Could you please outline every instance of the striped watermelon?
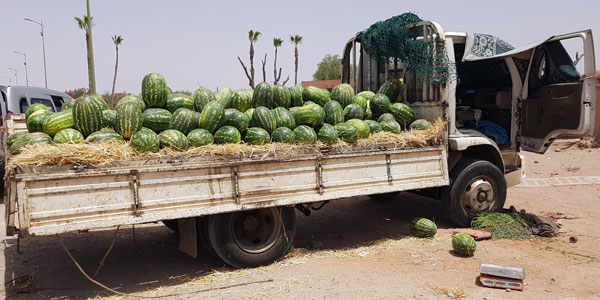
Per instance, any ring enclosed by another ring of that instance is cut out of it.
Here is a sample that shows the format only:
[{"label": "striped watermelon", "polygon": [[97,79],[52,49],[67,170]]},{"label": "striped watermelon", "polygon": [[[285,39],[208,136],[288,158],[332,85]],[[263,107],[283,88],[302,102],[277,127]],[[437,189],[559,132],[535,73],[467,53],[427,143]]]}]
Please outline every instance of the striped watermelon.
[{"label": "striped watermelon", "polygon": [[230,143],[235,144],[239,143],[241,140],[241,135],[237,128],[230,126],[223,126],[216,131],[214,135],[214,142],[217,144],[226,144]]},{"label": "striped watermelon", "polygon": [[147,107],[150,108],[154,107],[157,108],[163,108],[166,106],[168,95],[170,94],[167,86],[165,78],[161,75],[157,73],[151,73],[144,76],[141,89],[142,91],[142,97]]},{"label": "striped watermelon", "polygon": [[395,103],[390,107],[390,111],[393,116],[394,116],[396,120],[403,128],[407,128],[416,119],[414,111],[407,104],[401,103]]},{"label": "striped watermelon", "polygon": [[246,129],[247,131],[249,125],[249,121],[247,121],[245,115],[239,111],[235,109],[231,108],[227,109],[225,109],[223,120],[222,119],[221,125],[227,125],[232,126],[236,128],[242,133],[246,132]]},{"label": "striped watermelon", "polygon": [[383,131],[386,131],[394,133],[400,133],[402,129],[402,128],[398,122],[394,120],[385,120],[381,122],[380,123]]},{"label": "striped watermelon", "polygon": [[217,99],[216,97],[211,90],[207,89],[208,88],[201,87],[194,92],[192,96],[194,102],[195,110],[198,112],[202,112],[203,107],[211,101],[216,101]]},{"label": "striped watermelon", "polygon": [[374,92],[370,91],[363,91],[359,93],[356,95],[364,98],[368,101],[372,99],[375,94]]},{"label": "striped watermelon", "polygon": [[73,107],[75,103],[75,100],[73,99],[71,99],[62,104],[61,111],[71,110]]},{"label": "striped watermelon", "polygon": [[68,111],[63,111],[53,114],[43,122],[43,131],[51,136],[55,136],[61,130],[69,128],[73,128],[74,124],[73,114],[71,110],[66,110]]},{"label": "striped watermelon", "polygon": [[25,135],[26,134],[30,132],[24,131],[20,131],[22,132],[17,132],[11,135],[7,138],[6,144],[9,149],[13,143],[20,137]]},{"label": "striped watermelon", "polygon": [[276,107],[290,108],[291,106],[291,96],[289,91],[287,87],[280,85],[275,85],[272,87],[273,93],[273,106]]},{"label": "striped watermelon", "polygon": [[437,228],[436,224],[432,221],[426,218],[420,218],[418,217],[411,220],[410,229],[412,234],[418,237],[425,238],[430,238],[434,237],[437,232]]},{"label": "striped watermelon", "polygon": [[379,116],[390,111],[390,108],[391,104],[389,98],[384,94],[377,94],[370,100],[369,104],[374,116]]},{"label": "striped watermelon", "polygon": [[473,256],[476,249],[476,242],[474,238],[464,233],[457,233],[452,239],[452,246],[454,251],[460,255],[465,256]]},{"label": "striped watermelon", "polygon": [[231,89],[227,88],[223,88],[214,93],[216,100],[216,101],[220,103],[223,107],[224,108],[229,108],[230,106],[230,101],[233,95],[233,91]]},{"label": "striped watermelon", "polygon": [[302,106],[304,102],[303,99],[303,92],[304,88],[300,84],[289,88],[291,100],[291,106]]},{"label": "striped watermelon", "polygon": [[97,131],[103,128],[103,112],[102,114],[103,107],[99,102],[88,96],[82,96],[77,99],[72,111],[73,115],[74,123],[74,128],[79,131],[86,137],[92,133]]},{"label": "striped watermelon", "polygon": [[134,133],[142,128],[142,111],[140,105],[136,103],[126,103],[118,107],[115,120],[115,131],[121,134],[122,138],[128,139],[132,137]]},{"label": "striped watermelon", "polygon": [[255,109],[252,114],[252,118],[250,122],[250,126],[263,128],[270,133],[277,128],[277,124],[275,119],[270,111],[267,107],[261,106]]},{"label": "striped watermelon", "polygon": [[173,129],[169,129],[160,133],[158,137],[159,137],[160,147],[163,148],[170,148],[177,151],[185,151],[189,148],[189,143],[186,136],[178,130]]},{"label": "striped watermelon", "polygon": [[320,106],[316,104],[306,104],[303,106],[298,108],[294,116],[297,125],[307,125],[313,127],[317,127],[323,124],[326,114],[324,109]]},{"label": "striped watermelon", "polygon": [[20,153],[22,149],[26,146],[41,143],[51,143],[53,138],[45,133],[41,132],[33,132],[31,133],[27,133],[22,135],[15,140],[11,145],[9,150],[12,154],[16,154]]},{"label": "striped watermelon", "polygon": [[410,124],[409,128],[413,130],[426,130],[432,127],[432,124],[428,121],[424,119],[418,119],[416,120]]},{"label": "striped watermelon", "polygon": [[293,115],[286,109],[282,107],[279,107],[272,110],[272,112],[276,122],[276,127],[286,127],[290,129],[294,129],[296,127],[296,123]]},{"label": "striped watermelon", "polygon": [[357,119],[361,119],[361,121],[364,117],[364,112],[362,108],[357,104],[351,103],[345,107],[343,112],[344,116],[344,120]]},{"label": "striped watermelon", "polygon": [[29,118],[34,112],[42,110],[43,111],[50,111],[48,107],[43,104],[39,103],[35,103],[28,107],[25,114],[26,114],[26,118]]},{"label": "striped watermelon", "polygon": [[149,108],[142,113],[142,126],[148,128],[158,133],[165,130],[169,128],[170,123],[172,115],[168,110],[159,108]]},{"label": "striped watermelon", "polygon": [[204,146],[210,144],[212,144],[214,140],[212,135],[209,131],[204,129],[199,128],[191,131],[187,136],[187,138],[189,142],[189,146],[192,147],[197,147]]},{"label": "striped watermelon", "polygon": [[252,106],[256,108],[262,106],[266,107],[270,109],[274,107],[273,100],[273,90],[270,84],[266,82],[263,82],[258,84],[254,90]]},{"label": "striped watermelon", "polygon": [[348,84],[344,83],[336,86],[332,89],[331,94],[331,99],[337,101],[344,107],[351,103],[352,99],[354,96],[354,91],[352,87]]},{"label": "striped watermelon", "polygon": [[43,132],[43,125],[46,120],[47,119],[54,114],[50,111],[41,109],[43,110],[37,110],[30,114],[26,121],[26,125],[29,132]]},{"label": "striped watermelon", "polygon": [[312,86],[311,86],[304,88],[302,96],[305,105],[307,101],[311,101],[322,106],[324,106],[327,102],[331,100],[329,92],[327,90]]},{"label": "striped watermelon", "polygon": [[324,107],[323,107],[326,113],[326,116],[324,122],[334,125],[339,123],[343,123],[344,121],[344,111],[341,105],[337,101],[333,100],[331,100],[326,103]]},{"label": "striped watermelon", "polygon": [[199,118],[198,127],[205,129],[213,133],[217,130],[219,126],[222,121],[224,114],[224,108],[219,101],[212,101],[207,104],[204,107]]},{"label": "striped watermelon", "polygon": [[345,123],[339,123],[334,126],[334,128],[337,133],[338,137],[347,143],[355,143],[359,138],[359,132],[357,128],[349,124]]},{"label": "striped watermelon", "polygon": [[67,128],[62,130],[61,130],[57,133],[54,136],[53,141],[55,144],[68,143],[82,143],[84,142],[84,138],[82,134],[78,131],[72,128]]},{"label": "striped watermelon", "polygon": [[388,97],[391,102],[396,102],[400,100],[399,96],[402,94],[402,89],[403,87],[398,80],[390,80],[392,81],[387,81],[382,85],[378,91],[378,94],[384,94]]},{"label": "striped watermelon", "polygon": [[244,136],[244,142],[249,145],[263,145],[270,142],[271,137],[267,131],[261,128],[257,127],[252,127],[247,129],[247,131]]},{"label": "striped watermelon", "polygon": [[198,118],[195,111],[187,108],[179,108],[174,112],[170,121],[169,128],[171,129],[175,129],[186,135],[198,126]]},{"label": "striped watermelon", "polygon": [[317,140],[317,135],[314,129],[308,126],[304,125],[299,125],[293,130],[296,142],[303,144],[314,144]]},{"label": "striped watermelon", "polygon": [[381,122],[385,120],[396,120],[394,116],[390,113],[385,113],[381,115],[380,115],[378,119],[377,118],[377,122]]},{"label": "striped watermelon", "polygon": [[195,103],[192,97],[188,95],[173,93],[175,94],[170,94],[167,98],[166,109],[172,113],[174,113],[177,109],[182,108],[186,108],[190,110],[195,110]]},{"label": "striped watermelon", "polygon": [[94,100],[101,106],[103,110],[106,109],[110,109],[109,105],[107,104],[106,100],[99,95],[91,95],[88,97],[90,97]]},{"label": "striped watermelon", "polygon": [[143,111],[146,109],[146,105],[142,98],[142,97],[134,95],[129,95],[122,97],[118,102],[116,106],[117,110],[121,104],[122,105],[126,103],[132,103],[130,102],[136,103],[139,105],[140,105],[141,110]]},{"label": "striped watermelon", "polygon": [[332,125],[325,123],[319,128],[317,135],[319,141],[323,142],[323,143],[331,145],[337,143],[338,138],[337,133],[333,125]]},{"label": "striped watermelon", "polygon": [[248,109],[252,107],[252,97],[251,93],[247,90],[239,90],[234,93],[231,98],[229,106],[243,113],[244,112]]},{"label": "striped watermelon", "polygon": [[364,112],[367,108],[367,105],[368,103],[366,98],[357,95],[352,98],[351,103],[353,103],[359,105],[363,110]]},{"label": "striped watermelon", "polygon": [[295,141],[295,137],[294,133],[290,128],[284,127],[279,127],[272,132],[271,137],[273,142],[284,143],[293,144]]},{"label": "striped watermelon", "polygon": [[250,122],[252,118],[252,115],[255,109],[254,108],[250,108],[244,112],[244,115],[247,121]]},{"label": "striped watermelon", "polygon": [[104,110],[102,111],[103,115],[103,122],[104,126],[112,128],[114,128],[116,123],[116,110]]},{"label": "striped watermelon", "polygon": [[95,143],[116,142],[123,142],[124,140],[122,136],[118,133],[113,131],[107,130],[102,130],[91,133],[85,140],[86,143]]},{"label": "striped watermelon", "polygon": [[158,136],[153,130],[146,128],[142,128],[133,135],[130,142],[132,147],[136,150],[141,153],[148,152],[158,152],[160,147],[160,141]]},{"label": "striped watermelon", "polygon": [[382,127],[381,126],[377,121],[371,120],[365,120],[364,122],[368,125],[370,130],[370,134],[372,134],[377,133],[382,131]]},{"label": "striped watermelon", "polygon": [[345,122],[345,123],[355,127],[358,129],[359,133],[359,138],[368,138],[370,134],[370,127],[363,121],[359,119],[351,119]]}]

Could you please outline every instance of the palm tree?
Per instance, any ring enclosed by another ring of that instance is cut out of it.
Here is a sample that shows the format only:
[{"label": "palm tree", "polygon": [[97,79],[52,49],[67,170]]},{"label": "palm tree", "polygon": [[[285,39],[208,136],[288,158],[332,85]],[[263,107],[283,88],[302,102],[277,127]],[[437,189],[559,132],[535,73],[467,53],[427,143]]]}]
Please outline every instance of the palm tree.
[{"label": "palm tree", "polygon": [[92,61],[91,51],[90,47],[89,38],[90,38],[89,31],[90,26],[93,26],[93,17],[88,17],[86,14],[82,17],[84,18],[74,17],[80,29],[84,30],[86,34],[86,41],[87,57],[88,69],[89,87],[89,91],[91,94],[95,94],[95,85],[92,67],[93,62]]},{"label": "palm tree", "polygon": [[249,80],[249,84],[254,90],[254,75],[255,73],[253,60],[254,58],[254,44],[258,39],[261,34],[260,32],[251,30],[248,33],[248,38],[250,42],[250,49],[249,53],[250,61],[250,73],[249,75],[246,67],[238,55],[238,60],[239,60],[244,70],[246,75]]},{"label": "palm tree", "polygon": [[116,48],[116,59],[114,76],[113,81],[111,97],[114,96],[115,87],[116,83],[117,71],[118,65],[119,49],[119,45],[122,43],[123,39],[121,36],[114,35],[113,37],[112,35],[112,40]]},{"label": "palm tree", "polygon": [[295,44],[295,85],[297,85],[297,81],[298,63],[298,43],[299,45],[302,41],[302,36],[298,35],[294,35],[296,36],[290,36],[291,42]]},{"label": "palm tree", "polygon": [[274,65],[274,84],[276,85],[280,79],[281,75],[281,69],[280,67],[279,74],[277,72],[277,65],[276,67],[277,61],[277,57],[278,47],[282,46],[283,40],[278,38],[274,38],[273,40],[273,44],[275,48]]}]

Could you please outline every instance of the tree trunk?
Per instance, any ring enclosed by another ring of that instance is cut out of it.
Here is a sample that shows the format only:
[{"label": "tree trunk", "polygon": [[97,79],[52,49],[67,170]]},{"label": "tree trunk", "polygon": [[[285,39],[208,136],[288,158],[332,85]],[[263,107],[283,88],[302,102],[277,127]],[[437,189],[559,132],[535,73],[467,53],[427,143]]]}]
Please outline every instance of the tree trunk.
[{"label": "tree trunk", "polygon": [[297,85],[297,79],[298,63],[298,49],[296,44],[295,49],[295,85]]},{"label": "tree trunk", "polygon": [[111,97],[112,98],[114,97],[116,81],[117,73],[119,52],[118,51],[118,46],[116,46],[116,57],[115,70],[114,75],[112,88]]},{"label": "tree trunk", "polygon": [[94,94],[93,89],[93,83],[91,65],[91,59],[89,45],[88,39],[89,41],[89,36],[87,32],[86,33],[86,52],[87,56],[88,74],[88,81],[89,85],[88,90],[88,94]]},{"label": "tree trunk", "polygon": [[89,0],[87,0],[87,17],[88,15],[87,22],[87,29],[89,36],[88,42],[89,48],[88,57],[89,55],[90,66],[89,64],[90,72],[91,83],[90,92],[92,94],[96,94],[95,70],[94,63],[93,48],[92,25],[92,18],[90,12],[90,7]]},{"label": "tree trunk", "polygon": [[262,68],[263,82],[266,82],[266,69],[265,69],[267,53],[265,53],[265,56],[263,61],[262,62]]},{"label": "tree trunk", "polygon": [[253,60],[254,58],[254,51],[253,42],[251,39],[250,44],[250,51],[249,55],[250,59],[250,71],[251,75],[250,84],[253,90],[255,86],[254,82],[255,83],[254,79],[255,77],[255,72]]},{"label": "tree trunk", "polygon": [[274,85],[277,85],[278,81],[277,74],[277,66],[276,68],[277,60],[277,47],[275,47],[274,65]]}]

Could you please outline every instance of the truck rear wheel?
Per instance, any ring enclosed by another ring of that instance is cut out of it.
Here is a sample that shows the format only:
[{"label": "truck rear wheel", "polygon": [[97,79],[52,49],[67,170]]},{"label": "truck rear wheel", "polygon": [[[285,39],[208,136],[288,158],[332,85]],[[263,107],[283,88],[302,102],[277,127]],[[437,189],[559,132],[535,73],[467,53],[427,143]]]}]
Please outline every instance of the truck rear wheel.
[{"label": "truck rear wheel", "polygon": [[471,159],[464,159],[457,164],[450,173],[451,184],[442,191],[443,200],[448,216],[458,225],[465,227],[470,227],[472,220],[478,215],[485,212],[494,212],[502,209],[506,199],[506,183],[503,172],[496,166],[490,162],[481,160]]},{"label": "truck rear wheel", "polygon": [[224,261],[230,265],[239,268],[254,267],[268,264],[284,256],[289,250],[294,240],[296,223],[294,207],[272,207],[262,209],[207,216],[207,229],[208,241],[217,255]]}]

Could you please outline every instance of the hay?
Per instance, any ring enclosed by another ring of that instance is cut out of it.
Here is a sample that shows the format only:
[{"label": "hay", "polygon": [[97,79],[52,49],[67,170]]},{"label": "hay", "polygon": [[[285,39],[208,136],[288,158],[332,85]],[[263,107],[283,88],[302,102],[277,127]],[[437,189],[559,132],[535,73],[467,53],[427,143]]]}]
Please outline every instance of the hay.
[{"label": "hay", "polygon": [[532,224],[516,213],[484,213],[477,217],[472,223],[472,229],[491,231],[493,239],[512,239],[516,240],[521,239],[525,239],[531,237],[525,231],[532,226]]},{"label": "hay", "polygon": [[188,157],[203,158],[208,160],[223,159],[240,159],[247,158],[263,160],[269,158],[291,158],[303,155],[319,155],[324,152],[331,153],[348,153],[362,151],[372,151],[379,150],[384,144],[387,149],[396,150],[438,145],[441,143],[445,130],[445,122],[439,119],[434,122],[432,127],[426,130],[414,130],[404,131],[398,134],[387,132],[376,133],[365,139],[361,139],[354,144],[349,144],[340,140],[337,144],[329,146],[320,142],[311,145],[272,143],[264,145],[230,144],[220,145],[214,144],[190,149],[184,152],[180,152],[165,148],[156,153],[140,153],[135,150],[126,142],[91,143],[75,144],[36,144],[25,147],[20,154],[10,157],[7,169],[12,170],[22,167],[31,166],[53,165],[57,166],[66,165],[76,165],[96,167],[108,166],[119,161],[159,159]]}]

